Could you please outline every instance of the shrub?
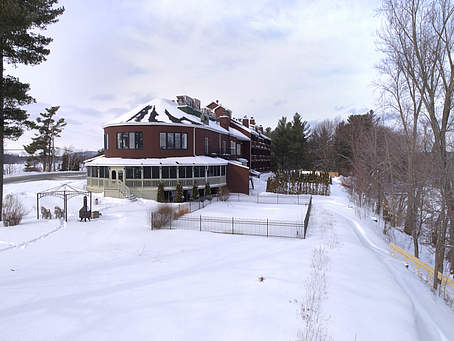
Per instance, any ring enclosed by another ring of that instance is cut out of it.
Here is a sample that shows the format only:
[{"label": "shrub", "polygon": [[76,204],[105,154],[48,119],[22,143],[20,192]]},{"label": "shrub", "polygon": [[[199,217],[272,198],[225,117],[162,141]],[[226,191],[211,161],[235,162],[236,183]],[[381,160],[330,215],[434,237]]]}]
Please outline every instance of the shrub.
[{"label": "shrub", "polygon": [[163,202],[165,201],[164,186],[162,182],[161,181],[158,185],[157,192],[157,201],[162,203]]},{"label": "shrub", "polygon": [[151,220],[151,228],[154,229],[159,229],[164,227],[170,223],[173,216],[174,211],[172,206],[170,205],[161,205],[156,212],[151,212],[150,222]]},{"label": "shrub", "polygon": [[8,194],[5,198],[3,205],[3,212],[2,210],[3,218],[3,222],[4,226],[14,226],[20,224],[21,221],[26,212],[24,207],[18,199],[16,195]]},{"label": "shrub", "polygon": [[176,196],[175,201],[179,203],[180,203],[184,202],[183,185],[182,187],[181,183],[177,183],[176,188]]},{"label": "shrub", "polygon": [[227,186],[224,186],[220,188],[219,192],[219,196],[218,196],[220,201],[227,201],[229,198],[230,192]]},{"label": "shrub", "polygon": [[207,182],[205,186],[205,196],[211,195],[211,188],[209,183]]},{"label": "shrub", "polygon": [[175,211],[173,217],[174,219],[178,219],[179,218],[185,214],[189,213],[190,211],[190,210],[187,204],[181,204],[183,205],[179,205],[179,206]]},{"label": "shrub", "polygon": [[194,183],[192,190],[192,200],[196,201],[199,197],[198,192],[198,186],[195,184]]}]

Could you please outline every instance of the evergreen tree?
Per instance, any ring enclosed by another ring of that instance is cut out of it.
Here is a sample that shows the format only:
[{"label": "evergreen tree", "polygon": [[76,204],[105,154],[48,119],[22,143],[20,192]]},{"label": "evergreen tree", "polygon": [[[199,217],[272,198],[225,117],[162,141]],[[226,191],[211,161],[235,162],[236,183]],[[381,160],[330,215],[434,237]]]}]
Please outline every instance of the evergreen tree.
[{"label": "evergreen tree", "polygon": [[281,170],[288,169],[289,147],[290,141],[290,137],[289,132],[291,127],[291,123],[287,121],[287,117],[282,117],[278,122],[276,129],[272,132],[271,152],[271,156],[272,168],[275,170]]},{"label": "evergreen tree", "polygon": [[79,157],[77,156],[75,156],[70,159],[69,168],[69,170],[74,171],[79,171],[80,169],[80,164],[81,162]]},{"label": "evergreen tree", "polygon": [[211,191],[210,184],[207,182],[205,186],[205,196],[211,195]]},{"label": "evergreen tree", "polygon": [[198,187],[196,184],[194,184],[192,190],[192,200],[196,201],[199,198]]},{"label": "evergreen tree", "polygon": [[65,150],[64,154],[62,156],[62,160],[61,171],[68,171],[70,167],[69,166],[70,159],[69,152]]},{"label": "evergreen tree", "polygon": [[165,199],[164,186],[162,182],[159,182],[157,190],[157,201],[162,203],[163,201],[164,203]]},{"label": "evergreen tree", "polygon": [[306,168],[304,169],[309,169],[307,157],[307,141],[309,133],[309,127],[306,121],[303,121],[301,117],[298,113],[295,113],[291,126],[289,133],[290,137],[289,152],[289,157],[288,168],[295,170]]},{"label": "evergreen tree", "polygon": [[35,126],[38,132],[32,139],[32,143],[23,147],[29,154],[33,155],[37,152],[39,152],[39,156],[43,165],[43,171],[52,171],[54,168],[55,152],[54,141],[56,137],[60,137],[60,134],[66,125],[64,118],[61,118],[57,120],[54,118],[60,106],[55,106],[50,108],[46,108],[46,113],[40,113],[40,117],[37,118]]},{"label": "evergreen tree", "polygon": [[57,22],[59,17],[64,11],[64,7],[54,8],[58,0],[0,0],[0,7],[0,221],[2,220],[3,192],[4,139],[18,138],[22,135],[24,127],[30,124],[27,113],[18,107],[32,102],[33,100],[27,93],[29,89],[29,84],[20,83],[18,79],[4,74],[5,68],[4,63],[15,65],[19,64],[34,65],[38,64],[45,60],[50,51],[46,47],[53,40],[39,33],[40,31],[45,29],[47,25]]},{"label": "evergreen tree", "polygon": [[300,169],[308,166],[307,157],[307,141],[309,133],[309,127],[306,121],[302,120],[300,115],[296,113],[293,118],[293,122],[288,122],[286,117],[282,117],[278,122],[276,129],[271,134],[271,161],[273,170],[283,170],[288,171],[294,169]]},{"label": "evergreen tree", "polygon": [[175,201],[179,203],[184,202],[184,198],[183,187],[179,181],[176,186],[176,196]]}]

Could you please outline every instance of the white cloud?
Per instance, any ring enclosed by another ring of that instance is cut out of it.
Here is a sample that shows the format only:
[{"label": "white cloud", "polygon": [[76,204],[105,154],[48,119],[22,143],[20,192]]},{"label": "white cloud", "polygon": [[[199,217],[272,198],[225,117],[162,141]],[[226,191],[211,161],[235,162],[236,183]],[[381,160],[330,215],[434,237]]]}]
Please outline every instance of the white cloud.
[{"label": "white cloud", "polygon": [[290,115],[298,111],[307,121],[332,117],[355,108],[374,108],[375,100],[371,84],[375,77],[374,66],[378,60],[374,42],[378,21],[374,16],[375,1],[237,1],[198,1],[154,0],[137,2],[133,1],[98,1],[88,8],[84,2],[63,1],[66,10],[59,23],[50,27],[49,31],[55,39],[48,61],[34,68],[21,67],[11,72],[31,83],[33,95],[41,102],[62,106],[61,112],[70,114],[72,120],[90,125],[68,125],[61,143],[96,149],[102,142],[102,124],[118,114],[118,108],[128,109],[156,96],[173,98],[176,94],[187,94],[200,98],[205,104],[217,98],[237,115],[250,114],[265,126],[274,126],[282,115]]}]

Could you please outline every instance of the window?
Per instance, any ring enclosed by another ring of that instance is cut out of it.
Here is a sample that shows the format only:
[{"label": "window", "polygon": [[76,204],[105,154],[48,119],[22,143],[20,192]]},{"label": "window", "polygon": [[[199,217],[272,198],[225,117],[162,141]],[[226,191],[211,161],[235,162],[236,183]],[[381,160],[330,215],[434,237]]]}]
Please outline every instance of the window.
[{"label": "window", "polygon": [[223,140],[223,154],[227,154],[227,141],[225,140]]},{"label": "window", "polygon": [[143,166],[144,175],[144,179],[148,179],[152,178],[155,179],[159,179],[159,166],[155,166],[149,167],[151,166],[145,166],[144,168]]},{"label": "window", "polygon": [[175,179],[177,174],[177,167],[175,166],[163,166],[162,169],[162,178],[165,179]]},{"label": "window", "polygon": [[174,149],[174,135],[176,134],[172,133],[167,133],[167,149]]},{"label": "window", "polygon": [[192,178],[192,166],[180,166],[178,167],[179,173],[179,178]]},{"label": "window", "polygon": [[222,166],[221,167],[221,176],[225,176],[226,174],[226,166],[224,165]]},{"label": "window", "polygon": [[181,135],[182,134],[178,133],[173,134],[175,135],[175,142],[174,140],[175,144],[173,145],[175,145],[175,149],[181,149]]},{"label": "window", "polygon": [[208,177],[210,177],[219,176],[220,174],[220,166],[209,166],[208,169]]},{"label": "window", "polygon": [[159,136],[159,139],[160,149],[176,149],[181,150],[181,149],[185,150],[188,148],[187,144],[188,138],[187,133],[177,133],[171,132],[169,133],[161,132]]},{"label": "window", "polygon": [[237,150],[236,149],[236,153],[239,157],[241,154],[241,144],[238,143],[236,146]]},{"label": "window", "polygon": [[208,154],[209,152],[209,142],[208,137],[205,137],[205,146],[204,144],[205,150],[205,154]]},{"label": "window", "polygon": [[141,167],[126,167],[125,169],[126,175],[125,173],[126,179],[140,179],[142,178],[141,173]]},{"label": "window", "polygon": [[194,178],[204,178],[205,176],[205,166],[195,166],[194,169]]},{"label": "window", "polygon": [[143,147],[143,133],[141,132],[118,132],[117,135],[117,149],[142,149]]},{"label": "window", "polygon": [[104,135],[104,150],[107,150],[108,148],[108,135],[106,132]]},{"label": "window", "polygon": [[231,155],[235,155],[236,150],[235,143],[234,141],[231,141],[230,144]]},{"label": "window", "polygon": [[160,133],[160,149],[166,149],[166,133]]},{"label": "window", "polygon": [[188,141],[188,137],[187,133],[182,133],[181,136],[181,149],[182,149],[186,150],[188,147],[187,143]]},{"label": "window", "polygon": [[159,179],[160,177],[159,170],[159,166],[153,166],[152,169],[152,178],[155,179]]},{"label": "window", "polygon": [[162,178],[164,179],[168,179],[169,177],[169,167],[165,166],[163,166],[162,169]]}]

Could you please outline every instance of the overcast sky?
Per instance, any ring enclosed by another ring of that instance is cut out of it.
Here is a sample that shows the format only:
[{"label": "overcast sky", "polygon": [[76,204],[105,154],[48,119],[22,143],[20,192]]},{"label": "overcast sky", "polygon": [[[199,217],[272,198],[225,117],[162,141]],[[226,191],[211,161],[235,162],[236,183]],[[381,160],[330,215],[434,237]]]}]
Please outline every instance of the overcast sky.
[{"label": "overcast sky", "polygon": [[[102,147],[103,137],[102,124],[157,96],[172,99],[177,95],[186,94],[200,99],[203,106],[217,99],[239,117],[245,115],[254,116],[260,125],[275,127],[280,117],[299,113],[309,122],[355,113],[362,113],[377,106],[377,97],[373,82],[377,78],[375,67],[380,58],[375,45],[378,22],[375,12],[379,2],[366,0],[304,0],[296,1],[274,0],[270,1],[234,0],[225,1],[137,0],[99,0],[93,1],[59,0],[66,10],[57,24],[48,27],[47,34],[54,38],[48,60],[40,65],[29,67],[8,68],[7,72],[30,84],[32,94],[38,102],[28,108],[33,118],[47,106],[61,105],[59,113],[68,123],[61,138],[56,143],[59,147],[72,146],[78,150],[96,150]],[[30,133],[16,142],[7,141],[6,148],[18,148],[30,141]]]}]

